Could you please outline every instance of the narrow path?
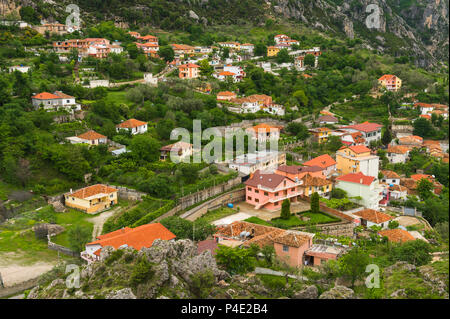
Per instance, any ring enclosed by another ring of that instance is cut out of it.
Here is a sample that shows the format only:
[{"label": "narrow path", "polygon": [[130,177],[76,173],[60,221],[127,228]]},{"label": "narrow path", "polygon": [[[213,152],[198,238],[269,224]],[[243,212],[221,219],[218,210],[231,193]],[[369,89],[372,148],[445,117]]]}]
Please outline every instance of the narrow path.
[{"label": "narrow path", "polygon": [[89,221],[93,223],[94,224],[93,231],[93,235],[92,233],[93,239],[94,239],[102,233],[103,226],[107,219],[113,216],[120,211],[121,207],[119,206],[105,212],[101,213],[97,216],[89,219]]}]

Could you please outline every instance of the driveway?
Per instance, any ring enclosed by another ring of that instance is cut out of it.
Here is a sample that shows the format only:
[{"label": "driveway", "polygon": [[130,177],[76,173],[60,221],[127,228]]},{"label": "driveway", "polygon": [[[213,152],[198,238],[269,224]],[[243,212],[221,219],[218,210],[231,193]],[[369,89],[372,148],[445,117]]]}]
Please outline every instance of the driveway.
[{"label": "driveway", "polygon": [[93,223],[93,238],[94,240],[97,236],[101,235],[103,226],[107,219],[119,212],[121,208],[120,206],[113,208],[94,217],[89,219],[89,221]]}]

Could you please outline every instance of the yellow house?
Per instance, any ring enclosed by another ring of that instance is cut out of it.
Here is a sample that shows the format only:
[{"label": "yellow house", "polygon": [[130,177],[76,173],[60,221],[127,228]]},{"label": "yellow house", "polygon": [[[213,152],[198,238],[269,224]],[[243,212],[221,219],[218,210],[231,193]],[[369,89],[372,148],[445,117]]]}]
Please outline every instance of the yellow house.
[{"label": "yellow house", "polygon": [[343,175],[360,172],[367,176],[378,178],[379,157],[375,155],[370,155],[370,149],[363,145],[354,145],[356,146],[343,147],[336,152],[336,160],[337,164],[336,166],[337,172]]},{"label": "yellow house", "polygon": [[313,139],[314,141],[320,143],[318,144],[323,143],[327,141],[330,135],[331,129],[330,129],[326,127],[320,127],[318,128],[310,129],[309,132],[313,135]]},{"label": "yellow house", "polygon": [[402,80],[396,76],[394,75],[393,75],[388,74],[384,75],[378,79],[378,83],[385,88],[390,91],[397,91],[401,88],[402,84]]},{"label": "yellow house", "polygon": [[279,53],[280,49],[278,47],[274,46],[268,46],[267,49],[267,56],[270,57],[275,56]]},{"label": "yellow house", "polygon": [[89,186],[78,190],[74,192],[71,191],[65,194],[64,193],[65,205],[68,207],[78,209],[91,214],[99,212],[108,208],[118,203],[118,193],[117,189],[101,184],[97,184],[95,185]]}]

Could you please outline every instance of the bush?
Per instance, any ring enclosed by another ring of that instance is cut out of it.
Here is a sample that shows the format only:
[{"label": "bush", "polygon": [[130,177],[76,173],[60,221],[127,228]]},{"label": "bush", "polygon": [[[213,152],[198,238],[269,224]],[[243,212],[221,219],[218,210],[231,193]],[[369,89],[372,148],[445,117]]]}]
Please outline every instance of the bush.
[{"label": "bush", "polygon": [[393,220],[389,222],[388,227],[390,229],[395,229],[399,227],[399,222],[394,220]]},{"label": "bush", "polygon": [[311,204],[310,202],[311,212],[314,213],[318,213],[320,212],[319,201],[319,196],[317,192],[314,192],[311,197]]},{"label": "bush", "polygon": [[429,263],[432,259],[431,252],[432,250],[430,245],[424,241],[420,240],[412,240],[414,241],[409,241],[402,244],[400,246],[394,247],[390,256],[390,257],[394,262],[399,261],[405,261],[409,263],[413,264],[417,266],[421,266]]},{"label": "bush", "polygon": [[106,265],[110,265],[121,258],[124,252],[122,249],[118,249],[114,251],[106,258],[105,263]]},{"label": "bush", "polygon": [[153,272],[151,264],[144,258],[142,258],[134,267],[132,271],[132,273],[130,277],[130,284],[135,287],[140,284],[148,280],[153,276],[154,272]]},{"label": "bush", "polygon": [[291,214],[290,213],[290,203],[289,199],[285,199],[282,203],[281,218],[286,220],[290,218]]},{"label": "bush", "polygon": [[207,298],[211,290],[215,283],[215,279],[214,275],[211,270],[207,270],[207,271],[197,273],[191,276],[191,282],[190,289],[193,295],[197,298],[203,299]]},{"label": "bush", "polygon": [[254,270],[256,262],[256,259],[252,256],[252,251],[245,249],[237,247],[238,248],[233,248],[221,245],[220,244],[217,250],[216,258],[217,264],[225,268],[226,271],[232,275],[237,274],[244,274]]}]

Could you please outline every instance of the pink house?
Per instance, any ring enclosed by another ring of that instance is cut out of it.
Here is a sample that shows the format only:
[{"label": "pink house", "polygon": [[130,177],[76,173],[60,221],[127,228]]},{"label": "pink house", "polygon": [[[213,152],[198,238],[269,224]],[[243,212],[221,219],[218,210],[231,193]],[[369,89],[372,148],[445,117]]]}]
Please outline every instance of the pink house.
[{"label": "pink house", "polygon": [[281,209],[281,205],[284,199],[290,199],[291,202],[296,202],[303,193],[300,187],[303,182],[299,180],[296,181],[288,177],[273,173],[267,174],[263,174],[258,170],[245,182],[246,188],[246,202],[252,205],[257,209],[259,209],[263,207],[270,210],[276,210]]},{"label": "pink house", "polygon": [[313,238],[315,234],[305,232],[290,230],[285,230],[273,227],[250,223],[243,221],[236,221],[227,226],[220,229],[214,236],[216,242],[220,245],[230,246],[237,247],[235,246],[249,247],[253,244],[263,247],[267,245],[273,245],[277,256],[282,260],[291,266],[298,267],[304,265],[305,253],[312,245]]}]

